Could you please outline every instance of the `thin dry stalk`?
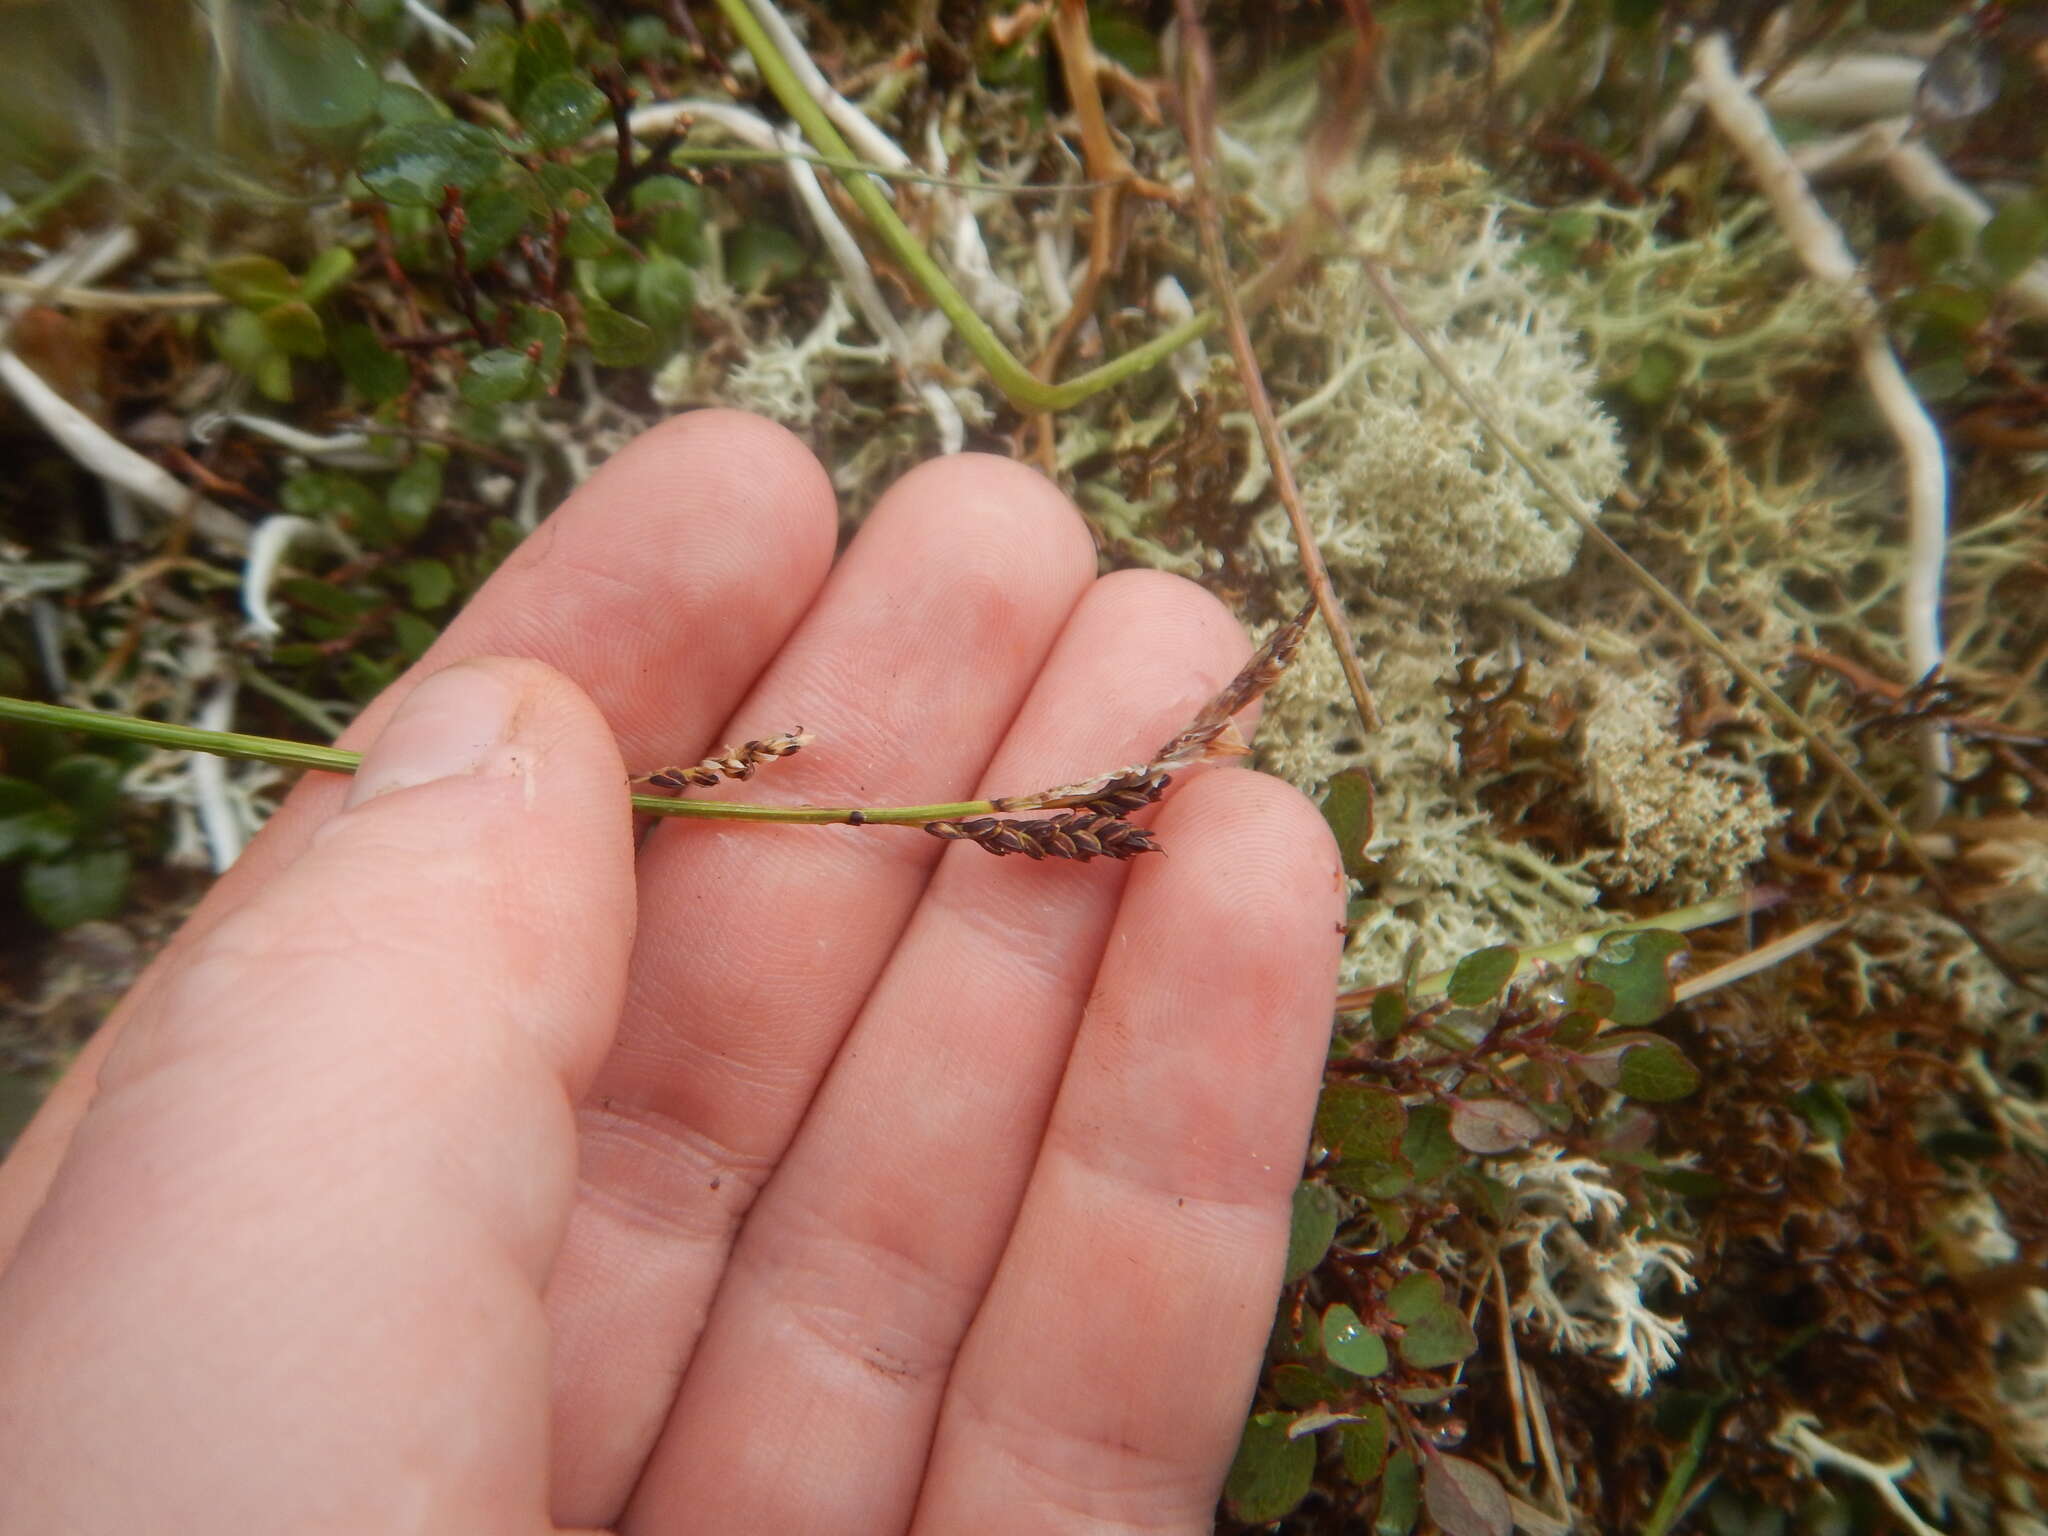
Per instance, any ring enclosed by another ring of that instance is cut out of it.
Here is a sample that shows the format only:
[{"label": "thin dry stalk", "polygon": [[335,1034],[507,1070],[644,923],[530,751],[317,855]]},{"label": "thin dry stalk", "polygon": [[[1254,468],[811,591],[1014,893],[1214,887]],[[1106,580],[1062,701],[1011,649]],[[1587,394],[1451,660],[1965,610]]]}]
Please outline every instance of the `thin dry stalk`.
[{"label": "thin dry stalk", "polygon": [[1221,309],[1224,329],[1272,471],[1275,489],[1287,512],[1299,549],[1303,571],[1314,600],[1335,643],[1359,719],[1367,731],[1378,730],[1378,712],[1332,581],[1307,518],[1289,454],[1263,380],[1229,268],[1212,154],[1214,126],[1214,64],[1195,0],[1178,0],[1183,57],[1181,108],[1194,182],[1193,203],[1209,278]]},{"label": "thin dry stalk", "polygon": [[630,782],[645,783],[657,790],[680,792],[691,787],[710,788],[725,780],[744,781],[752,778],[762,764],[795,754],[812,741],[811,735],[800,730],[748,741],[737,749],[728,746],[690,766],[664,768],[648,774],[635,776]]}]

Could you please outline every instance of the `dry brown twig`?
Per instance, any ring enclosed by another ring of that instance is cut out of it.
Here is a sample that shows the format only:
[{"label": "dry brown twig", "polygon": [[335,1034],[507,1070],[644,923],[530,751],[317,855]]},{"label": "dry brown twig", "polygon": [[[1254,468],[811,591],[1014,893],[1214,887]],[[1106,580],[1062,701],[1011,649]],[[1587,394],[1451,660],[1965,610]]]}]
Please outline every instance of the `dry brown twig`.
[{"label": "dry brown twig", "polygon": [[1223,314],[1223,326],[1271,468],[1275,489],[1287,512],[1300,552],[1302,568],[1315,605],[1332,637],[1361,723],[1368,732],[1378,729],[1379,715],[1332,581],[1307,518],[1287,447],[1265,386],[1229,268],[1211,150],[1214,127],[1214,65],[1195,0],[1178,0],[1183,63],[1180,104],[1194,182],[1193,202],[1210,282]]}]

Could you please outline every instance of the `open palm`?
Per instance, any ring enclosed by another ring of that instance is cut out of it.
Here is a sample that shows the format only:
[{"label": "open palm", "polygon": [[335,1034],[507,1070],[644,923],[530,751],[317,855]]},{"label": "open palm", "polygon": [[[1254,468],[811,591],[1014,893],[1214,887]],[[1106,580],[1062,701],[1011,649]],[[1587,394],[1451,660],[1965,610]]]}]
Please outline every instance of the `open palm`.
[{"label": "open palm", "polygon": [[739,792],[769,800],[886,805],[1035,789],[1129,761],[1180,725],[1248,654],[1228,612],[1192,584],[1148,572],[1097,578],[1086,527],[1046,482],[998,459],[929,464],[891,491],[834,567],[835,514],[826,477],[792,437],[757,419],[709,411],[663,426],[610,463],[505,564],[426,658],[350,731],[369,756],[358,781],[311,776],[129,997],[0,1173],[0,1527],[43,1530],[738,1531],[1204,1530],[1258,1370],[1327,1024],[1343,884],[1321,820],[1291,789],[1252,773],[1199,771],[1173,790],[1154,823],[1169,856],[1082,866],[997,859],[903,829],[663,823],[635,849],[621,779],[733,740],[801,726],[817,743]]}]

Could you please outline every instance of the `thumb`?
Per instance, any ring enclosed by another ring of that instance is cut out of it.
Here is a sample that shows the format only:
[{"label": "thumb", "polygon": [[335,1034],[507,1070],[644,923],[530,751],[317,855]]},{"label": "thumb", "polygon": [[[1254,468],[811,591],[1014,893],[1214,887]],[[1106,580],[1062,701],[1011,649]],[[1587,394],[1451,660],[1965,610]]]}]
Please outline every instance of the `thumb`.
[{"label": "thumb", "polygon": [[[262,1524],[295,1526],[294,1508],[345,1529],[433,1528],[512,1529],[545,1511],[545,1415],[509,1403],[545,1404],[546,1338],[537,1300],[574,1185],[573,1104],[608,1044],[622,993],[632,925],[632,827],[619,754],[596,708],[566,679],[534,662],[486,661],[451,666],[418,686],[367,753],[345,807],[261,893],[206,935],[146,999],[100,1073],[100,1091],[0,1287],[0,1422],[13,1425],[7,1459],[34,1475],[1,1481],[0,1527],[36,1510],[42,1528],[91,1529],[64,1519],[72,1500],[112,1491],[93,1447],[124,1443],[122,1482],[149,1493],[151,1508],[206,1507],[213,1530],[241,1524],[218,1501],[230,1489]],[[246,1448],[265,1446],[264,1475],[252,1479]],[[421,1488],[423,1466],[451,1487]]]}]

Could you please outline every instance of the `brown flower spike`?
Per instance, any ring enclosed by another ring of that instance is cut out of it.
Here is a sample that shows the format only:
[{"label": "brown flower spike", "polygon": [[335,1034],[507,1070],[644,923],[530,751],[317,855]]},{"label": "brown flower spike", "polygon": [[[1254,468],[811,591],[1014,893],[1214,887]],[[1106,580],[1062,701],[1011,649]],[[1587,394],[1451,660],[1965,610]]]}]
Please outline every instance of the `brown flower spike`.
[{"label": "brown flower spike", "polygon": [[1160,847],[1149,830],[1098,811],[1069,811],[1045,819],[1007,820],[986,816],[963,821],[935,821],[923,824],[927,832],[942,839],[971,841],[998,857],[1018,852],[1035,861],[1051,857],[1085,863],[1098,856],[1124,860]]}]

